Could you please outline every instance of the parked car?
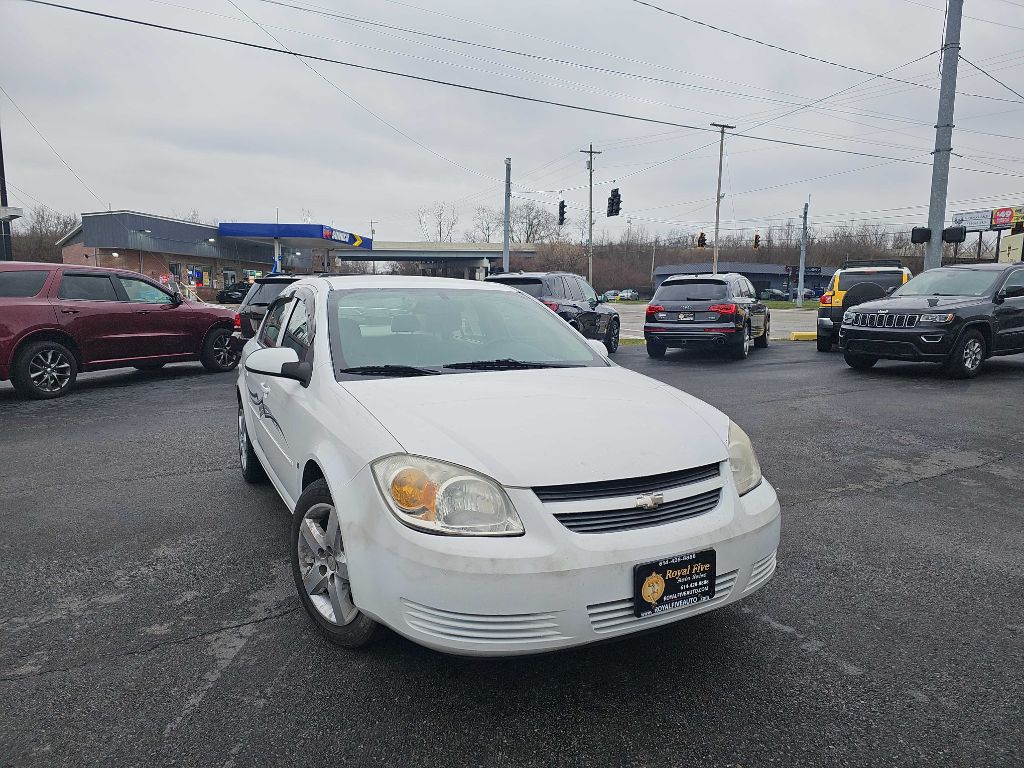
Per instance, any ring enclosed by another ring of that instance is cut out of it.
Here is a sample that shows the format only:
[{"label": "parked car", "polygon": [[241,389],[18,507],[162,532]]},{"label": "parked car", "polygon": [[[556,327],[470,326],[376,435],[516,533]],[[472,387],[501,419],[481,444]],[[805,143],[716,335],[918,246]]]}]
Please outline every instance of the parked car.
[{"label": "parked car", "polygon": [[571,326],[587,338],[602,341],[608,352],[614,354],[619,347],[620,323],[618,313],[600,298],[586,280],[579,276],[564,272],[542,272],[524,273],[507,273],[488,277],[487,281],[512,286],[532,296],[557,314]]},{"label": "parked car", "polygon": [[829,288],[819,299],[816,340],[818,352],[829,352],[834,344],[838,343],[842,319],[847,311],[862,303],[883,297],[886,293],[905,283],[912,277],[912,273],[898,260],[848,260],[834,274],[829,283]]},{"label": "parked car", "polygon": [[746,359],[752,347],[765,348],[769,345],[770,311],[756,296],[754,288],[747,278],[737,273],[716,274],[675,275],[668,278],[659,286],[645,312],[644,334],[648,355],[653,358],[663,358],[668,348],[713,345],[724,347],[736,359]]},{"label": "parked car", "polygon": [[615,300],[622,301],[634,301],[639,300],[639,292],[633,289],[627,289],[620,292]]},{"label": "parked car", "polygon": [[231,348],[236,352],[240,352],[245,343],[256,333],[270,304],[278,297],[283,289],[301,278],[294,275],[276,274],[255,279],[244,296],[234,316],[234,331],[230,340]]},{"label": "parked car", "polygon": [[759,293],[758,298],[763,301],[787,301],[791,297],[785,292],[778,289],[765,289]]},{"label": "parked car", "polygon": [[242,282],[236,282],[226,286],[216,294],[216,300],[221,303],[228,304],[240,304],[250,289],[251,285],[247,280]]},{"label": "parked car", "polygon": [[858,370],[870,369],[880,359],[920,361],[941,363],[949,377],[966,378],[976,376],[985,358],[1024,352],[1024,265],[1016,264],[960,265],[931,269],[910,280],[883,299],[861,303],[845,312],[840,332],[840,342],[847,364]]},{"label": "parked car", "polygon": [[619,291],[614,290],[610,290],[598,295],[601,301],[609,302],[616,301],[619,297]]},{"label": "parked car", "polygon": [[[347,647],[366,645],[383,625],[421,645],[459,654],[496,656],[550,651],[641,632],[737,602],[765,584],[774,572],[781,525],[776,491],[763,477],[749,438],[725,414],[681,391],[610,363],[601,342],[583,339],[535,301],[499,281],[481,282],[435,278],[362,276],[304,279],[287,287],[270,307],[259,333],[246,344],[238,382],[238,446],[242,475],[251,482],[267,476],[293,516],[289,556],[299,600],[314,626],[332,643]],[[546,450],[540,444],[557,424],[571,425],[575,450]],[[607,448],[607,422],[632,425]]]},{"label": "parked car", "polygon": [[195,304],[142,275],[129,271],[46,263],[0,262],[0,380],[10,379],[16,390],[24,396],[42,399],[66,395],[80,372],[122,367],[151,370],[172,362],[199,360],[208,370],[222,372],[234,369],[239,356],[228,347],[233,313],[223,307]]}]

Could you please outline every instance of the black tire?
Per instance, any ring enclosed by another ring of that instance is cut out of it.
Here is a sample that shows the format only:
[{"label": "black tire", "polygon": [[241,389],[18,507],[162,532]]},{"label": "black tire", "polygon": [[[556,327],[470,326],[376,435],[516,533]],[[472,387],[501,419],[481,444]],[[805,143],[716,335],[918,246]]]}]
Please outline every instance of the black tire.
[{"label": "black tire", "polygon": [[826,353],[831,352],[832,346],[832,340],[831,335],[824,336],[819,333],[816,338],[817,351]]},{"label": "black tire", "polygon": [[739,341],[733,343],[730,353],[733,358],[739,360],[745,360],[749,355],[752,344],[751,337],[751,330],[749,325],[744,325],[741,333],[737,335]]},{"label": "black tire", "polygon": [[153,371],[158,370],[164,367],[167,363],[148,363],[144,364],[139,364],[132,367],[140,371]]},{"label": "black tire", "polygon": [[878,362],[878,358],[872,356],[855,354],[848,351],[844,353],[844,358],[848,366],[856,370],[869,370]]},{"label": "black tire", "polygon": [[944,371],[949,378],[961,379],[972,378],[978,374],[987,353],[987,347],[983,335],[978,331],[971,328],[962,333],[960,337],[954,345],[944,365]]},{"label": "black tire", "polygon": [[646,344],[647,354],[654,359],[660,359],[664,357],[666,353],[666,346],[659,342],[648,340]]},{"label": "black tire", "polygon": [[231,349],[230,342],[232,330],[222,327],[218,327],[209,332],[204,342],[200,358],[203,366],[208,370],[214,372],[227,372],[233,370],[239,363],[240,355]]},{"label": "black tire", "polygon": [[[314,605],[304,585],[303,572],[304,563],[300,563],[299,555],[300,539],[303,535],[303,524],[308,512],[326,505],[333,507],[333,501],[326,480],[319,479],[308,486],[299,497],[293,517],[290,553],[294,578],[300,601],[321,634],[332,644],[347,648],[356,648],[364,646],[371,642],[379,632],[381,626],[356,608],[357,614],[348,623],[340,624],[330,621]],[[325,574],[329,580],[337,578],[335,571]],[[318,567],[314,560],[310,567]],[[349,554],[343,550],[345,557]]]},{"label": "black tire", "polygon": [[610,322],[603,341],[605,347],[609,354],[614,354],[617,350],[619,346],[620,324],[618,318],[613,318]]},{"label": "black tire", "polygon": [[254,449],[248,435],[244,417],[243,407],[240,403],[238,410],[238,440],[240,467],[243,478],[247,483],[256,484],[263,482],[266,478],[266,474],[261,462]]},{"label": "black tire", "polygon": [[765,325],[762,334],[754,339],[754,348],[763,349],[768,347],[770,342],[769,336],[770,332],[770,321],[766,319]]},{"label": "black tire", "polygon": [[43,340],[29,343],[17,351],[11,370],[11,381],[16,391],[23,396],[34,399],[52,399],[62,396],[68,392],[76,381],[78,370],[77,360],[72,352],[65,346],[56,341]]}]

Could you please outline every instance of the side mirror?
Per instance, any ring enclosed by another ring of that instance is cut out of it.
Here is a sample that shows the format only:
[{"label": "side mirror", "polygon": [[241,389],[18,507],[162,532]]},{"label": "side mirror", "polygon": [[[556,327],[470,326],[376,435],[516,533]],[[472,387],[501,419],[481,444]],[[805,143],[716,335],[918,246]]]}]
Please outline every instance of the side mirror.
[{"label": "side mirror", "polygon": [[184,303],[184,299],[183,294],[179,291],[175,291],[172,297],[172,301],[175,306],[179,306]]},{"label": "side mirror", "polygon": [[586,339],[587,343],[592,349],[595,352],[603,359],[608,360],[608,352],[603,342],[593,339]]},{"label": "side mirror", "polygon": [[888,296],[892,295],[899,286],[889,286],[885,291],[884,296]]},{"label": "side mirror", "polygon": [[282,347],[280,348],[265,348],[254,351],[246,358],[245,367],[247,372],[298,381],[303,387],[308,387],[312,377],[312,365],[307,362],[299,362],[297,353],[293,349]]},{"label": "side mirror", "polygon": [[999,291],[1003,298],[1018,298],[1024,296],[1024,286],[1011,286]]}]

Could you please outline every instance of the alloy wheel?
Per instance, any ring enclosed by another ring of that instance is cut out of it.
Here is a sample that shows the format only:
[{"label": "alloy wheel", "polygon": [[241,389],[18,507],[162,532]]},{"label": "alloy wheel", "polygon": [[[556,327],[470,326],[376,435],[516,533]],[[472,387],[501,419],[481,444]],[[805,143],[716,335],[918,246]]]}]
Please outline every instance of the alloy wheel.
[{"label": "alloy wheel", "polygon": [[31,360],[29,364],[29,376],[33,385],[41,391],[51,393],[60,391],[67,386],[71,378],[71,362],[61,350],[49,348],[40,350]]},{"label": "alloy wheel", "polygon": [[347,556],[342,542],[337,511],[333,505],[321,503],[313,506],[305,513],[301,524],[297,547],[298,564],[304,587],[312,605],[325,620],[336,625],[348,625],[360,615],[352,598],[349,579]]},{"label": "alloy wheel", "polygon": [[237,357],[236,353],[232,351],[229,345],[230,336],[226,334],[223,334],[215,340],[213,347],[213,357],[219,365],[227,367],[233,364]]},{"label": "alloy wheel", "polygon": [[617,321],[613,321],[610,334],[609,333],[608,348],[610,352],[615,352],[619,346],[620,338],[620,326]]},{"label": "alloy wheel", "polygon": [[983,356],[983,350],[982,343],[976,339],[970,339],[964,347],[963,356],[963,363],[965,368],[970,371],[974,371],[980,366]]},{"label": "alloy wheel", "polygon": [[248,459],[248,439],[243,409],[239,406],[238,413],[238,442],[240,462],[243,473],[248,469],[247,465]]}]

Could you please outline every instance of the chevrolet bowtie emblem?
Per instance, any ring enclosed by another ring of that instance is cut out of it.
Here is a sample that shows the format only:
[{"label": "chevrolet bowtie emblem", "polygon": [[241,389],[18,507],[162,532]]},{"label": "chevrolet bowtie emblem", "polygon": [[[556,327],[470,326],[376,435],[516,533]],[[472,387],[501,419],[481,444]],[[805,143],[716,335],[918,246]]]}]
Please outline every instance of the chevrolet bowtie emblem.
[{"label": "chevrolet bowtie emblem", "polygon": [[649,509],[653,509],[659,506],[665,501],[662,493],[656,493],[654,494],[645,494],[637,497],[635,502],[636,508]]}]

